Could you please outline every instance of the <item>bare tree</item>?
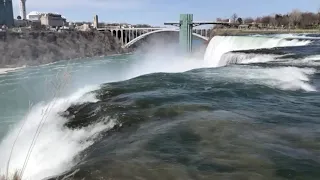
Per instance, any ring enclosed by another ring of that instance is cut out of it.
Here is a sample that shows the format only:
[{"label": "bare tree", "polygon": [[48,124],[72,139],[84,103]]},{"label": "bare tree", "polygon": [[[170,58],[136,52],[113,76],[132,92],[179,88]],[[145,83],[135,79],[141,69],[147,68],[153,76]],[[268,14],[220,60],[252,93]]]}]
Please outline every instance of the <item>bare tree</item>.
[{"label": "bare tree", "polygon": [[255,20],[256,23],[262,23],[262,18],[261,17],[257,17]]},{"label": "bare tree", "polygon": [[284,25],[282,24],[283,16],[280,14],[276,14],[274,17],[274,18],[276,22],[276,26],[279,26],[277,27]]},{"label": "bare tree", "polygon": [[270,17],[269,22],[272,27],[275,28],[278,26],[278,23],[275,17]]},{"label": "bare tree", "polygon": [[314,13],[308,12],[304,12],[306,13],[302,13],[302,17],[300,23],[300,27],[303,28],[315,28],[317,26],[318,22],[318,15]]},{"label": "bare tree", "polygon": [[268,26],[269,24],[270,26],[271,18],[273,17],[269,16],[265,16],[261,18],[261,23]]},{"label": "bare tree", "polygon": [[289,15],[283,15],[281,19],[280,20],[280,24],[279,25],[284,27],[287,28],[289,27]]},{"label": "bare tree", "polygon": [[290,25],[294,26],[295,28],[299,25],[302,18],[302,13],[297,9],[293,10],[289,15],[289,19]]},{"label": "bare tree", "polygon": [[231,17],[232,23],[235,23],[238,17],[238,16],[235,12]]},{"label": "bare tree", "polygon": [[245,24],[250,24],[254,22],[254,19],[249,17],[250,18],[245,18],[244,21]]},{"label": "bare tree", "polygon": [[[269,27],[271,26],[275,28],[291,28],[289,27],[296,28],[314,28],[319,27],[320,29],[320,7],[317,12],[302,12],[297,9],[292,10],[290,13],[282,14],[276,14],[259,17],[254,18],[248,17],[244,19],[239,18],[239,17],[235,12],[228,20],[232,22],[232,23],[236,23],[241,24],[243,21],[246,25],[247,24],[255,23],[255,26],[260,28],[263,27]],[[220,20],[224,21],[223,19]]]}]

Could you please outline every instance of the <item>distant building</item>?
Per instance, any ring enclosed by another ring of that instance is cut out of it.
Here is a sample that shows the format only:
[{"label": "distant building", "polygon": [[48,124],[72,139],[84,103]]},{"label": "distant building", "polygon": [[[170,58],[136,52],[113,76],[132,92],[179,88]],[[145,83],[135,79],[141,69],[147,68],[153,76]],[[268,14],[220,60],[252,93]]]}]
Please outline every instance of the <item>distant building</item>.
[{"label": "distant building", "polygon": [[247,24],[242,24],[237,27],[240,29],[249,29],[249,25]]},{"label": "distant building", "polygon": [[54,13],[44,13],[33,11],[27,15],[27,18],[28,20],[36,22],[39,21],[41,24],[42,25],[50,27],[61,27],[65,25],[66,25],[66,18],[61,15],[62,14]]},{"label": "distant building", "polygon": [[23,20],[27,19],[26,18],[26,0],[20,0],[20,15]]},{"label": "distant building", "polygon": [[61,27],[65,25],[66,21],[65,17],[64,19],[60,14],[47,13],[49,14],[45,14],[41,16],[40,20],[42,25],[48,26],[51,27]]},{"label": "distant building", "polygon": [[14,26],[13,8],[12,4],[12,0],[0,0],[0,26],[5,25],[8,27],[10,27]]},{"label": "distant building", "polygon": [[93,26],[95,29],[99,28],[98,16],[96,14],[94,17]]},{"label": "distant building", "polygon": [[76,30],[81,31],[91,31],[90,25],[88,24],[82,24],[84,25],[76,26],[75,28]]},{"label": "distant building", "polygon": [[40,21],[40,18],[43,13],[42,13],[35,11],[30,12],[27,16],[27,19],[33,21]]},{"label": "distant building", "polygon": [[74,29],[75,28],[75,24],[72,22],[68,22],[67,24],[70,29]]},{"label": "distant building", "polygon": [[6,8],[5,7],[4,0],[0,0],[0,27],[3,26],[1,25],[5,23],[5,15],[6,9],[5,11]]},{"label": "distant building", "polygon": [[230,22],[233,20],[229,19],[226,19],[218,18],[217,17],[216,22],[232,23]]}]

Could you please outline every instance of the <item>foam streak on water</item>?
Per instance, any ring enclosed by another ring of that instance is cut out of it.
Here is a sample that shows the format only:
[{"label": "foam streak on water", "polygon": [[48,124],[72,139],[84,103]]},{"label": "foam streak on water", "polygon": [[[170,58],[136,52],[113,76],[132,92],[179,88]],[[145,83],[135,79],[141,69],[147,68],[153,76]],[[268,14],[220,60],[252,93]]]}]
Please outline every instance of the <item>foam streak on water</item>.
[{"label": "foam streak on water", "polygon": [[10,68],[0,68],[0,74],[6,74],[6,73],[21,69],[27,67],[25,66],[20,66],[22,67]]}]

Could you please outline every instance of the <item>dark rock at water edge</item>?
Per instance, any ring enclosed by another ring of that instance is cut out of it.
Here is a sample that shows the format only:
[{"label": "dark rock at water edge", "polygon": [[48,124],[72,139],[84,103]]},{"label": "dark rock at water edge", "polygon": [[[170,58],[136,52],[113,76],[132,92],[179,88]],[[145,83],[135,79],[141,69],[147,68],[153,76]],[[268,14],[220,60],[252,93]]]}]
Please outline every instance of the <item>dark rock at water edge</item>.
[{"label": "dark rock at water edge", "polygon": [[25,32],[21,33],[9,32],[0,32],[0,67],[13,67],[25,65],[36,65],[49,63],[61,60],[65,60],[79,58],[101,56],[117,54],[126,53],[126,50],[122,49],[119,41],[115,38],[114,38],[110,32],[100,32],[96,31],[84,32],[79,31],[61,32],[47,32],[36,31],[32,32]]}]

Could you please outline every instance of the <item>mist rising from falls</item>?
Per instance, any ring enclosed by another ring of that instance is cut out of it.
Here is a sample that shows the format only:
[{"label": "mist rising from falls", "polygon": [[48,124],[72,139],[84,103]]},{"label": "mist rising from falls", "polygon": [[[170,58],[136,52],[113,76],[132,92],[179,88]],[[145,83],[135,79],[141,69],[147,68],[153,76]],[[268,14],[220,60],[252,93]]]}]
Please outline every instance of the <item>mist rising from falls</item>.
[{"label": "mist rising from falls", "polygon": [[[211,40],[206,50],[204,58],[206,64],[210,67],[218,67],[227,65],[229,61],[227,60],[223,60],[224,54],[228,52],[234,51],[254,49],[272,48],[276,47],[299,46],[303,46],[308,44],[312,41],[306,40],[302,40],[304,41],[293,39],[290,40],[283,38],[257,37],[247,36],[214,36]],[[237,61],[238,64],[242,62]]]}]

